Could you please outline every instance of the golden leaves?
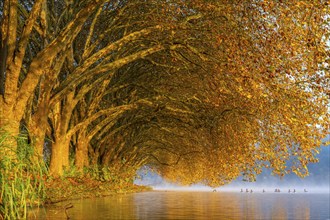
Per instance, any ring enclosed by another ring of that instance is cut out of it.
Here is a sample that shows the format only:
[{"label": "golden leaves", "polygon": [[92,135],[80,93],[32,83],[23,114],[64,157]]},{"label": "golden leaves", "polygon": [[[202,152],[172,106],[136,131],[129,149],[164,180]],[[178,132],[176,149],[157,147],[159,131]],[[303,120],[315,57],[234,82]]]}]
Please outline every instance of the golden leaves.
[{"label": "golden leaves", "polygon": [[[192,90],[191,95],[180,100],[190,105],[187,109],[174,107],[168,104],[164,109],[177,114],[184,125],[177,122],[172,124],[177,129],[162,129],[162,132],[173,132],[171,137],[166,136],[162,141],[173,146],[157,151],[160,157],[170,162],[176,161],[177,155],[165,151],[174,148],[183,158],[175,165],[167,167],[159,165],[158,169],[161,174],[172,180],[187,183],[204,182],[211,185],[225,184],[243,174],[251,181],[265,167],[272,169],[276,175],[283,176],[290,172],[303,176],[308,174],[308,163],[316,162],[317,147],[327,131],[326,127],[329,122],[327,108],[328,101],[324,96],[326,77],[321,74],[321,68],[326,60],[325,45],[322,41],[325,31],[318,13],[323,11],[323,6],[315,2],[297,1],[268,1],[236,3],[223,6],[223,2],[209,3],[208,7],[202,7],[202,3],[198,4],[196,12],[202,11],[204,17],[189,23],[189,27],[199,28],[200,32],[194,34],[203,38],[186,47],[192,54],[179,50],[185,57],[176,56],[176,61],[181,62],[183,58],[187,66],[192,67],[185,83],[178,83],[176,87],[184,87]],[[178,72],[176,78],[166,81],[169,84],[177,83],[184,73]],[[174,96],[181,97],[180,89],[175,89]],[[186,155],[186,153],[194,151],[199,153]],[[176,138],[177,133],[183,140]],[[190,38],[184,41],[189,43]],[[292,165],[287,161],[292,161]]]}]

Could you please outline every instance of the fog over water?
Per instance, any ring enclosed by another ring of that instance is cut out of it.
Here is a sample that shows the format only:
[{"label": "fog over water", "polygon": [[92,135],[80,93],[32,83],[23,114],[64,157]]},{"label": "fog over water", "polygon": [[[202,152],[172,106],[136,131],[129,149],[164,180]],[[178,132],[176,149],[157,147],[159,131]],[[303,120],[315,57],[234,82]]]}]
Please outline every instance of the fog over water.
[{"label": "fog over water", "polygon": [[[73,208],[69,210],[67,216],[64,208],[67,202],[60,203],[55,206],[35,208],[29,212],[29,219],[67,219],[68,215],[72,219],[176,219],[234,219],[232,220],[248,219],[330,219],[330,214],[329,210],[330,198],[329,186],[330,180],[330,158],[329,147],[322,147],[319,157],[320,163],[309,165],[310,176],[302,179],[294,175],[289,175],[281,180],[277,177],[271,175],[269,170],[265,170],[265,172],[258,176],[256,182],[245,182],[240,178],[227,185],[217,188],[215,193],[211,192],[215,189],[201,185],[194,185],[189,187],[179,186],[165,181],[158,175],[147,170],[140,170],[141,178],[135,181],[136,184],[153,186],[154,191],[138,193],[120,194],[109,197],[96,198],[77,200],[71,201]],[[280,189],[282,193],[275,193],[274,189]],[[304,189],[308,190],[308,194],[304,192]],[[244,193],[240,193],[242,188]],[[249,193],[245,193],[247,188]],[[292,193],[295,188],[296,192]],[[249,191],[252,189],[253,193]]]},{"label": "fog over water", "polygon": [[[240,192],[242,188],[244,192],[251,189],[255,192],[263,192],[264,189],[268,193],[273,192],[277,188],[286,193],[290,190],[291,193],[295,189],[297,193],[304,193],[304,189],[311,193],[330,193],[330,149],[329,145],[326,147],[322,146],[320,150],[320,154],[318,155],[319,163],[309,164],[308,167],[310,174],[304,178],[299,177],[294,174],[290,174],[281,179],[276,176],[272,176],[270,170],[265,170],[261,175],[257,176],[256,182],[244,182],[241,177],[235,180],[231,183],[216,189],[218,191]],[[190,186],[182,186],[172,183],[167,182],[158,175],[144,170],[140,172],[141,178],[136,180],[135,183],[141,185],[146,185],[150,186],[155,190],[168,190],[211,191],[215,189],[198,184]]]}]

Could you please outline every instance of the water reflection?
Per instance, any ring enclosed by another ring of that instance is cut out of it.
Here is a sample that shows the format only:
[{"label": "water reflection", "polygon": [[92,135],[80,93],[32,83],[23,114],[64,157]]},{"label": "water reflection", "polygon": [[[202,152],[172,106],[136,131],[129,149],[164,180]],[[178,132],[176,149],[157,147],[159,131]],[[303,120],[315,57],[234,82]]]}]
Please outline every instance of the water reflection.
[{"label": "water reflection", "polygon": [[[67,211],[71,219],[83,220],[86,219],[326,219],[330,218],[329,208],[329,194],[300,194],[252,193],[186,192],[155,192],[150,192],[122,195],[104,198],[73,201],[74,208]],[[45,219],[66,219],[65,211],[59,207],[66,204],[59,204],[57,208],[40,209],[30,213],[30,218]]]},{"label": "water reflection", "polygon": [[204,219],[207,217],[212,217],[218,219],[221,217],[229,217],[233,218],[233,213],[235,219],[241,219],[241,213],[236,211],[240,201],[236,197],[238,195],[225,193],[220,195],[219,193],[197,192],[165,192],[161,193],[157,192],[151,192],[148,197],[144,194],[135,195],[135,203],[138,204],[136,212],[139,219],[148,219],[152,218],[161,219]]}]

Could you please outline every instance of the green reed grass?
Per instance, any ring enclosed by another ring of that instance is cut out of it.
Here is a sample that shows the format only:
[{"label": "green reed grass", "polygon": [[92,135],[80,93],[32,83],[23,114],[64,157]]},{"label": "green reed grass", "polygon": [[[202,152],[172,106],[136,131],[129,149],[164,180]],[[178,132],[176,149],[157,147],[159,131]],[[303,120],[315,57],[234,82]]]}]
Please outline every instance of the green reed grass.
[{"label": "green reed grass", "polygon": [[15,156],[7,156],[4,152],[14,151],[13,147],[9,146],[6,146],[6,142],[7,138],[14,138],[4,132],[0,132],[0,207],[0,219],[23,219],[27,217],[27,211],[29,206],[33,206],[41,204],[45,197],[44,177],[47,171],[47,170],[43,162],[35,158],[33,152],[33,147],[27,144],[27,138],[22,135],[15,137],[17,144],[17,149],[15,149]]}]

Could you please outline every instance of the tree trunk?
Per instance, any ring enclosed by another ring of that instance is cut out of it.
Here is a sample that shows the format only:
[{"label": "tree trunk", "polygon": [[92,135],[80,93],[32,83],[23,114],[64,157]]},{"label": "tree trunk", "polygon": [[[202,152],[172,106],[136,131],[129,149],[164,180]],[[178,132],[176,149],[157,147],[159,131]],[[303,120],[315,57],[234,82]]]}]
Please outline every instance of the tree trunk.
[{"label": "tree trunk", "polygon": [[34,130],[29,129],[30,134],[31,138],[31,144],[34,148],[34,155],[35,159],[42,160],[43,156],[43,152],[45,140],[45,136],[46,128],[43,126],[38,126],[33,129]]},{"label": "tree trunk", "polygon": [[0,156],[5,155],[11,158],[16,158],[17,146],[17,142],[16,138],[18,137],[19,133],[20,121],[17,116],[12,111],[8,111],[8,110],[4,104],[4,106],[5,107],[1,106],[0,119],[0,138],[4,138],[1,144],[0,149]]},{"label": "tree trunk", "polygon": [[66,103],[57,103],[54,107],[52,112],[53,116],[54,134],[55,140],[53,144],[52,150],[52,154],[56,153],[53,160],[53,154],[51,158],[50,171],[51,175],[57,176],[61,176],[63,173],[63,169],[68,168],[69,166],[69,151],[71,136],[67,134],[68,129],[71,116],[73,108],[74,108],[75,104],[70,105],[70,101],[72,102],[73,93],[70,93],[67,97]]},{"label": "tree trunk", "polygon": [[50,167],[50,174],[56,177],[63,175],[63,171],[68,168],[69,168],[69,154],[70,138],[68,138],[66,134],[62,132],[57,133],[55,141],[52,145],[52,151]]},{"label": "tree trunk", "polygon": [[68,150],[70,142],[70,139],[63,137],[56,140],[52,145],[51,157],[50,166],[50,174],[54,177],[59,177],[63,175],[63,172],[68,165],[69,152]]},{"label": "tree trunk", "polygon": [[28,121],[28,129],[35,151],[34,153],[37,158],[42,158],[46,131],[48,127],[48,117],[50,109],[50,99],[51,93],[55,80],[55,76],[57,76],[60,68],[59,66],[62,66],[63,61],[61,61],[62,57],[54,67],[53,71],[51,71],[43,77],[40,81],[40,94],[38,98],[38,102],[36,106],[37,108],[33,114],[33,116],[31,111],[31,117]]},{"label": "tree trunk", "polygon": [[78,135],[78,139],[76,147],[75,158],[75,165],[79,171],[82,171],[84,167],[85,167],[89,166],[88,149],[89,142],[86,136],[86,132],[85,130],[81,130]]},{"label": "tree trunk", "polygon": [[108,151],[103,154],[101,162],[102,166],[106,166],[105,167],[109,166],[110,159],[111,155],[111,153],[112,152]]},{"label": "tree trunk", "polygon": [[45,137],[46,132],[48,124],[47,119],[47,115],[43,115],[36,114],[38,115],[34,115],[28,125],[28,130],[31,140],[31,144],[34,148],[34,155],[36,159],[42,159]]},{"label": "tree trunk", "polygon": [[100,154],[99,151],[95,151],[91,150],[89,156],[90,154],[91,161],[90,159],[91,164],[89,165],[97,165],[98,163]]}]

